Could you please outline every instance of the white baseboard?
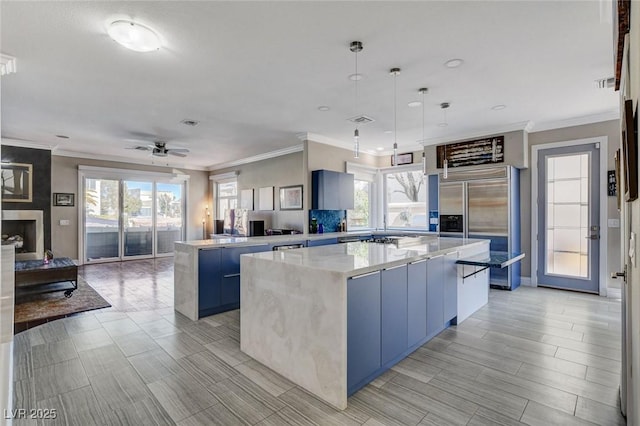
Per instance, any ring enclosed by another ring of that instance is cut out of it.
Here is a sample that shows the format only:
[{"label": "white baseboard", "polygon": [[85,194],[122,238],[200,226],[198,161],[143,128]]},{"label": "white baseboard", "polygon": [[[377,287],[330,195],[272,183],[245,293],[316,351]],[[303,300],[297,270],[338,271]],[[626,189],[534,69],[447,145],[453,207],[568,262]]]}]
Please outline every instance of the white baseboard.
[{"label": "white baseboard", "polygon": [[531,283],[531,277],[523,276],[521,276],[521,284],[522,286],[533,287],[537,287]]}]

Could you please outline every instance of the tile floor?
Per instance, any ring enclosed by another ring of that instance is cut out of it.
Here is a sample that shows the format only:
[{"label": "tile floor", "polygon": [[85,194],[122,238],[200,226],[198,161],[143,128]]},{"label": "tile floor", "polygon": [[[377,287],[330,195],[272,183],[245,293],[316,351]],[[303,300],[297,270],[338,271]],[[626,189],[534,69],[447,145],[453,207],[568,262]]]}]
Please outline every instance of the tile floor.
[{"label": "tile floor", "polygon": [[534,425],[625,424],[618,407],[620,359],[620,301],[594,296],[547,289],[522,288],[514,292],[492,291],[489,304],[457,327],[451,327],[349,399],[349,407],[340,413],[239,351],[239,311],[232,311],[193,322],[172,310],[172,258],[85,266],[79,273],[114,306],[49,323],[16,335],[14,348],[14,408],[57,409],[57,419],[38,424],[100,425],[104,424],[137,425],[166,424],[191,425],[450,425]]}]

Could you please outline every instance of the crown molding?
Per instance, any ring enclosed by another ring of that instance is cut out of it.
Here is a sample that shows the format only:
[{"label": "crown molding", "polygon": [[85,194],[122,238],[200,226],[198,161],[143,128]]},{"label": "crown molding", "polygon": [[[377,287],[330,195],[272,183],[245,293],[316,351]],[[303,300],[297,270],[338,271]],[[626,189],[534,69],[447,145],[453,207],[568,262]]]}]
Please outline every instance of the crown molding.
[{"label": "crown molding", "polygon": [[563,120],[553,121],[534,123],[532,130],[529,132],[538,132],[563,128],[571,127],[608,121],[620,119],[620,114],[619,110],[611,110],[603,113],[578,117],[571,118]]},{"label": "crown molding", "polygon": [[482,129],[471,132],[463,133],[441,137],[435,138],[428,138],[418,143],[424,146],[432,145],[449,142],[466,140],[495,134],[504,133],[515,131],[529,131],[532,125],[532,121],[524,121],[510,124],[503,126]]},{"label": "crown molding", "polygon": [[213,171],[255,162],[268,159],[303,151],[303,144],[298,144],[291,147],[286,148],[265,153],[245,158],[224,163],[221,163],[208,166],[205,170],[209,171]]},{"label": "crown molding", "polygon": [[2,145],[6,145],[18,147],[38,149],[49,150],[53,151],[59,145],[48,145],[40,143],[34,141],[30,141],[21,139],[8,138],[2,137],[1,140]]},{"label": "crown molding", "polygon": [[102,155],[89,153],[88,153],[56,149],[52,151],[52,155],[57,156],[106,161],[151,166],[177,168],[199,171],[208,171],[205,167],[170,162],[154,163],[155,160],[151,160],[151,162],[134,159],[126,157]]}]

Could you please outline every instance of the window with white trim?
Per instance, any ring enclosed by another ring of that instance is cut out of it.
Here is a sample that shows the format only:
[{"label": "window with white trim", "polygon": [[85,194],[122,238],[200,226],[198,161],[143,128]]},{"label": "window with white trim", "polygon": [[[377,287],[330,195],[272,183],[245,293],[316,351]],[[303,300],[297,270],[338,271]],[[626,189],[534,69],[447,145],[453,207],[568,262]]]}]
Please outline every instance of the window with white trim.
[{"label": "window with white trim", "polygon": [[237,185],[237,178],[232,178],[215,181],[216,189],[215,195],[216,211],[216,219],[220,220],[224,220],[228,211],[231,209],[236,209],[238,200]]},{"label": "window with white trim", "polygon": [[376,207],[376,194],[375,194],[377,170],[373,168],[369,168],[365,166],[347,163],[347,172],[354,174],[354,209],[347,211],[347,225],[348,229],[367,228],[374,228],[376,225],[375,215]]},{"label": "window with white trim", "polygon": [[420,168],[409,168],[411,169],[393,170],[383,170],[384,197],[384,203],[383,210],[385,215],[387,228],[395,228],[428,229],[428,212],[427,208],[428,194],[428,184],[427,179]]}]

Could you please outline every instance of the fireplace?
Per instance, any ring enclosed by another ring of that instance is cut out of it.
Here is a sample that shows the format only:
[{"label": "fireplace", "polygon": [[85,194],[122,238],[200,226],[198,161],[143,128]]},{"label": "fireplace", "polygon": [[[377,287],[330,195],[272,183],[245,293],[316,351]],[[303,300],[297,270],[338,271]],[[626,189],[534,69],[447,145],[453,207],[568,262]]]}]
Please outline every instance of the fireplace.
[{"label": "fireplace", "polygon": [[14,245],[16,254],[16,260],[42,259],[44,254],[43,210],[2,210],[2,245],[8,244]]}]

